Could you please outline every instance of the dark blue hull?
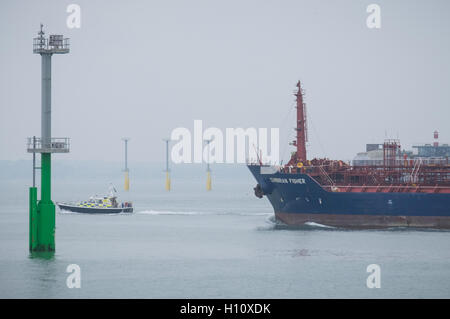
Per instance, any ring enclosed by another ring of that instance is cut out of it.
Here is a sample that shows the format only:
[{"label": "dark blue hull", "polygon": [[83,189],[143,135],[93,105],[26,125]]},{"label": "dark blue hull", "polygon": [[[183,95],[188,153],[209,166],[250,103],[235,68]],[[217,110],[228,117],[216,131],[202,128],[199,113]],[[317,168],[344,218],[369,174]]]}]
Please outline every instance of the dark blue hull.
[{"label": "dark blue hull", "polygon": [[382,193],[328,192],[307,174],[261,173],[261,166],[255,165],[248,165],[250,170],[260,186],[260,190],[268,198],[274,209],[277,218],[288,224],[302,224],[306,222],[315,222],[322,223],[332,226],[357,227],[383,227],[400,226],[450,228],[450,194],[418,193],[398,193],[394,192]]}]

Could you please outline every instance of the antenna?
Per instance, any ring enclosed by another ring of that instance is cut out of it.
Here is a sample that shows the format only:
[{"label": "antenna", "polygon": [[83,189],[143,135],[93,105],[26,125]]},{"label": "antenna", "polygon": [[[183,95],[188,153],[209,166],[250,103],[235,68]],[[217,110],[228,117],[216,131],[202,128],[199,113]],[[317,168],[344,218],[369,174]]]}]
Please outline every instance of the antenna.
[{"label": "antenna", "polygon": [[262,161],[259,153],[254,143],[253,146],[254,147],[257,158],[258,163],[259,161],[260,166],[262,166]]}]

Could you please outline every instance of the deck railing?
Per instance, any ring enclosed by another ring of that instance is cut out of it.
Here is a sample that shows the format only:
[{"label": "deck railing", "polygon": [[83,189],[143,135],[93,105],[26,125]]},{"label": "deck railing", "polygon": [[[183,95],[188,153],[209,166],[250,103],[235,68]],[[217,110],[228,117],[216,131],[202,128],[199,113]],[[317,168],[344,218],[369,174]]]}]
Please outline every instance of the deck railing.
[{"label": "deck railing", "polygon": [[68,153],[70,148],[70,138],[65,137],[63,138],[51,138],[50,143],[43,143],[42,139],[38,137],[29,137],[27,140],[27,151],[30,153]]}]

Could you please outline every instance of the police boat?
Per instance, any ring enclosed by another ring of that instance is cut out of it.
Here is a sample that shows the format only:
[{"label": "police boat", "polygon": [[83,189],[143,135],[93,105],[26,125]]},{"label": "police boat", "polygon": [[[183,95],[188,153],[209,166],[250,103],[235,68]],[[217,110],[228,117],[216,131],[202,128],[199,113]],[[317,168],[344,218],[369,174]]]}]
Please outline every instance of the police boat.
[{"label": "police boat", "polygon": [[56,203],[61,210],[80,213],[99,214],[126,213],[133,213],[133,207],[132,202],[124,202],[120,203],[117,201],[116,190],[112,185],[110,188],[110,192],[108,196],[93,196],[89,198],[89,200],[73,203]]}]

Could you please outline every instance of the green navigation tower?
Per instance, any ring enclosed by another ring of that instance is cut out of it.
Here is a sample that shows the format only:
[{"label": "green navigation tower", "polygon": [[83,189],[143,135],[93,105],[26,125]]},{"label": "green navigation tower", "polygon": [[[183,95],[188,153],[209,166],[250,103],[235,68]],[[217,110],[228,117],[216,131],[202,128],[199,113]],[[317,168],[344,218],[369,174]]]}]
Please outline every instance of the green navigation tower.
[{"label": "green navigation tower", "polygon": [[[29,200],[30,211],[29,248],[31,252],[53,252],[55,249],[55,206],[51,199],[51,153],[65,153],[69,152],[69,138],[51,138],[51,58],[53,54],[64,54],[69,53],[69,39],[65,38],[61,35],[50,35],[49,38],[44,37],[43,26],[41,23],[41,28],[33,42],[33,53],[41,55],[41,104],[42,108],[41,115],[41,138],[34,137],[28,138],[27,151],[33,154],[33,187],[30,187]],[[41,153],[41,198],[39,202],[37,199],[37,189],[35,183],[35,153]]]}]

